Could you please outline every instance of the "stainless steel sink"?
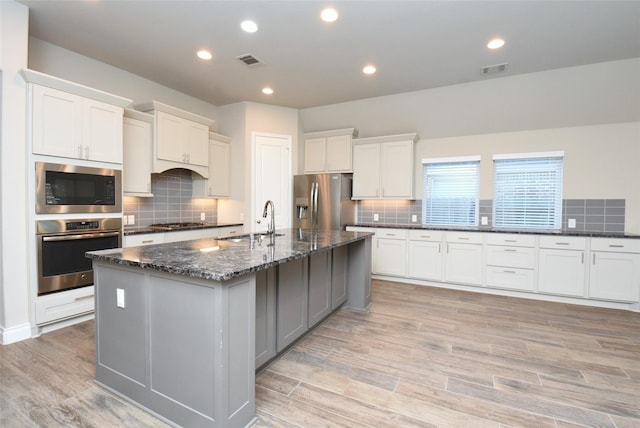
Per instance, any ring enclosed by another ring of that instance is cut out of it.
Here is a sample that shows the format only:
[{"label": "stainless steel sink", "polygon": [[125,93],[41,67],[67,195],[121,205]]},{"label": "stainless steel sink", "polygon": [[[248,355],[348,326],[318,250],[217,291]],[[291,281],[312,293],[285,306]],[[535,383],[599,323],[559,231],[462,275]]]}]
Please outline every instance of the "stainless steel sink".
[{"label": "stainless steel sink", "polygon": [[[261,241],[265,239],[269,238],[270,234],[264,233],[249,233],[251,234],[237,235],[217,238],[219,240],[237,242]],[[273,236],[275,237],[284,236],[284,234],[275,233]]]}]

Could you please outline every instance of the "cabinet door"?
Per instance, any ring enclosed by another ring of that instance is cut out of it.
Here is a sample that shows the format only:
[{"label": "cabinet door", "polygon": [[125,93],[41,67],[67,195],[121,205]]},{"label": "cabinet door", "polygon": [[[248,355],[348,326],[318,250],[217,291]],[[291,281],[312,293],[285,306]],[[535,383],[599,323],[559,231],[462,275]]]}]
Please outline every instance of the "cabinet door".
[{"label": "cabinet door", "polygon": [[123,160],[123,108],[114,106],[101,102],[89,99],[83,99],[83,120],[82,124],[83,158],[90,160],[122,164]]},{"label": "cabinet door", "polygon": [[209,163],[209,169],[208,190],[209,196],[226,197],[230,197],[230,144],[214,140],[210,140],[209,144]]},{"label": "cabinet door", "polygon": [[349,256],[348,251],[348,246],[340,246],[342,247],[337,247],[332,250],[331,286],[331,301],[332,299],[331,309],[334,310],[337,308],[347,300],[347,290],[349,266],[348,261]]},{"label": "cabinet door", "polygon": [[38,85],[32,85],[32,126],[33,152],[37,154],[49,155],[70,158],[82,158],[81,132],[82,110],[82,98],[72,94]]},{"label": "cabinet door", "polygon": [[441,281],[442,279],[442,242],[418,241],[409,241],[409,257],[408,276],[419,279]]},{"label": "cabinet door", "polygon": [[322,137],[320,138],[310,138],[305,140],[305,173],[321,173],[325,171],[326,138]]},{"label": "cabinet door", "polygon": [[380,155],[379,144],[364,144],[354,146],[353,151],[353,193],[353,199],[374,198],[379,197],[380,168]]},{"label": "cabinet door", "polygon": [[309,274],[308,309],[308,326],[311,328],[325,317],[331,312],[331,278],[330,251],[323,251],[323,252],[312,254],[309,258]]},{"label": "cabinet door", "polygon": [[539,251],[539,264],[538,291],[542,293],[582,297],[585,295],[585,251],[550,249],[541,248]]},{"label": "cabinet door", "polygon": [[474,285],[482,285],[483,255],[483,246],[476,244],[465,244],[464,243],[446,243],[445,274],[445,281],[456,283]]},{"label": "cabinet door", "polygon": [[375,273],[386,275],[401,276],[406,276],[406,240],[377,238],[376,240],[375,261]]},{"label": "cabinet door", "polygon": [[276,351],[280,352],[308,330],[308,293],[307,268],[308,258],[302,259],[278,265],[277,309],[276,330],[277,328],[276,341]]},{"label": "cabinet door", "polygon": [[255,320],[256,324],[255,331],[255,367],[258,368],[267,362],[276,355],[275,342],[275,319],[276,305],[275,300],[276,286],[275,282],[276,278],[276,268],[269,269],[256,272],[256,315]]},{"label": "cabinet door", "polygon": [[125,194],[147,195],[151,196],[151,173],[152,151],[152,128],[150,123],[129,118],[124,118],[123,123],[123,189]]},{"label": "cabinet door", "polygon": [[640,254],[608,252],[592,252],[591,257],[589,289],[589,297],[599,299],[630,302],[638,302],[640,299]]},{"label": "cabinet door", "polygon": [[208,166],[209,158],[209,129],[207,126],[194,122],[188,120],[184,120],[184,133],[185,143],[186,163],[202,166]]},{"label": "cabinet door", "polygon": [[329,172],[352,172],[352,144],[351,135],[341,135],[337,136],[326,137],[326,170]]},{"label": "cabinet door", "polygon": [[387,143],[381,144],[381,160],[380,169],[381,173],[380,196],[386,198],[413,198],[413,141],[401,141],[403,142]]},{"label": "cabinet door", "polygon": [[159,159],[183,163],[186,161],[184,146],[184,124],[182,119],[160,111],[156,112],[156,128],[156,157]]}]

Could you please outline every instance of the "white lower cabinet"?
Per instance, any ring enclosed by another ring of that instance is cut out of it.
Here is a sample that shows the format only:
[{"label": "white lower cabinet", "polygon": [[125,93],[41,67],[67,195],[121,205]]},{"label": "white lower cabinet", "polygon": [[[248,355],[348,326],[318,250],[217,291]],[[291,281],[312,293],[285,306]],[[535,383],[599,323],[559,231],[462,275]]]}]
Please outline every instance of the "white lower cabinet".
[{"label": "white lower cabinet", "polygon": [[148,245],[160,244],[165,242],[165,233],[143,233],[145,234],[127,235],[123,236],[123,248]]},{"label": "white lower cabinet", "polygon": [[640,302],[640,240],[592,238],[591,243],[590,271],[588,291],[588,297],[598,299],[627,302]]},{"label": "white lower cabinet", "polygon": [[442,249],[443,245],[443,232],[439,231],[433,231],[409,230],[408,253],[408,276],[414,278],[426,280],[441,281],[443,268],[443,253]]},{"label": "white lower cabinet", "polygon": [[446,241],[444,281],[461,284],[472,285],[483,285],[483,269],[484,265],[483,254],[484,250],[483,243],[483,234],[470,232],[446,232],[445,237]]},{"label": "white lower cabinet", "polygon": [[579,237],[541,236],[539,243],[539,257],[538,268],[539,272],[538,281],[538,292],[543,293],[576,297],[585,297],[586,259],[587,239]]},{"label": "white lower cabinet", "polygon": [[94,311],[94,286],[89,286],[67,291],[36,297],[35,311],[36,325],[43,325],[82,315],[83,314],[88,314]]},{"label": "white lower cabinet", "polygon": [[378,274],[397,276],[406,276],[407,254],[407,235],[406,230],[394,229],[376,229],[375,241],[373,271]]},{"label": "white lower cabinet", "polygon": [[535,291],[535,276],[536,240],[534,235],[507,234],[488,234],[486,251],[485,284],[489,287],[502,288],[523,291]]}]

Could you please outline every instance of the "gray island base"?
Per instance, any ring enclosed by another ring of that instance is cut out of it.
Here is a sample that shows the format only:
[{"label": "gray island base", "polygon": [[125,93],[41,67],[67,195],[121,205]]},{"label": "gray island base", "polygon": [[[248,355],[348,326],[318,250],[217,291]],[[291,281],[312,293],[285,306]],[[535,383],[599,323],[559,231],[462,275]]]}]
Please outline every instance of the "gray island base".
[{"label": "gray island base", "polygon": [[90,252],[86,255],[93,259],[96,295],[96,382],[175,426],[196,427],[245,427],[255,423],[255,370],[266,364],[343,304],[350,308],[365,310],[370,303],[371,233],[334,231],[308,231],[292,229],[277,231],[278,236],[261,238],[206,239],[138,247]]}]

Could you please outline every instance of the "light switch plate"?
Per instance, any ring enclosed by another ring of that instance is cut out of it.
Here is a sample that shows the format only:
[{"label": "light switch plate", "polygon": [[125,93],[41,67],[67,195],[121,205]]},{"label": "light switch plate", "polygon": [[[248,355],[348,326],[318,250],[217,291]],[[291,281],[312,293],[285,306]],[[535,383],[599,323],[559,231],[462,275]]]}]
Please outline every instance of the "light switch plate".
[{"label": "light switch plate", "polygon": [[117,307],[121,308],[125,308],[125,294],[124,289],[117,288],[116,291],[116,301]]},{"label": "light switch plate", "polygon": [[206,217],[205,213],[203,212],[201,212],[200,215],[200,219],[201,221],[205,221]]},{"label": "light switch plate", "polygon": [[481,219],[481,225],[488,225],[488,217],[486,216],[482,216]]},{"label": "light switch plate", "polygon": [[378,220],[379,222],[379,215],[378,213],[374,213],[373,220],[377,222]]},{"label": "light switch plate", "polygon": [[415,214],[411,216],[411,221],[413,222],[417,222],[417,214],[416,216]]},{"label": "light switch plate", "polygon": [[576,228],[576,219],[568,219],[568,223],[567,227],[570,228]]}]

